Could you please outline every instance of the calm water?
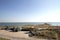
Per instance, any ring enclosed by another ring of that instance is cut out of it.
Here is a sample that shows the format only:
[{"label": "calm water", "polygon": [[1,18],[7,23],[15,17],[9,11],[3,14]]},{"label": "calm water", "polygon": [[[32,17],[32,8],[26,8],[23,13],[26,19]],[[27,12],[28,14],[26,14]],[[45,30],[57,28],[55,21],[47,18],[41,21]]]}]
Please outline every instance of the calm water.
[{"label": "calm water", "polygon": [[[6,22],[4,23],[0,23],[0,26],[6,26],[4,25],[11,26],[19,26],[26,25],[30,25],[41,24],[46,23],[44,22],[12,22],[8,23],[10,22]],[[49,24],[56,25],[60,25],[60,22],[48,22]]]}]

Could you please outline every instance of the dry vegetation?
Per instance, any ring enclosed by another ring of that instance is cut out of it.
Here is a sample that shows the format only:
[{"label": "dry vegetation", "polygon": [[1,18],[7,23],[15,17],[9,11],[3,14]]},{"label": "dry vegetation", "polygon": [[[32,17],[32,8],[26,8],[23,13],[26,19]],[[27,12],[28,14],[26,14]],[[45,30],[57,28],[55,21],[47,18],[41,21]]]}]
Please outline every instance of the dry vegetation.
[{"label": "dry vegetation", "polygon": [[36,31],[36,32],[34,36],[38,38],[50,39],[56,39],[60,40],[59,38],[60,36],[60,31],[58,30],[48,30],[50,29],[46,30]]},{"label": "dry vegetation", "polygon": [[[60,40],[59,36],[60,38],[60,26],[53,26],[49,24],[45,23],[46,24],[38,25],[34,25],[34,28],[30,27],[30,29],[29,27],[30,31],[33,31],[29,33],[31,33],[30,36],[34,35],[32,36],[38,38],[49,39]],[[39,30],[38,31],[39,28],[43,28]],[[27,27],[27,29],[28,29],[28,28]]]}]

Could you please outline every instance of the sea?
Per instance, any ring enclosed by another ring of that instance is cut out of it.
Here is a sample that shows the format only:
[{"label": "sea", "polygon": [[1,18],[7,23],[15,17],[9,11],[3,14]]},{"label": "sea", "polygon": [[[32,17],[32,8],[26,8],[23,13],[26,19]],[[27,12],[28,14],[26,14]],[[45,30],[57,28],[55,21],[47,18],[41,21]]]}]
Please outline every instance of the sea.
[{"label": "sea", "polygon": [[55,25],[60,26],[60,22],[0,22],[0,26],[18,26],[29,25],[34,25],[47,23],[53,25]]}]

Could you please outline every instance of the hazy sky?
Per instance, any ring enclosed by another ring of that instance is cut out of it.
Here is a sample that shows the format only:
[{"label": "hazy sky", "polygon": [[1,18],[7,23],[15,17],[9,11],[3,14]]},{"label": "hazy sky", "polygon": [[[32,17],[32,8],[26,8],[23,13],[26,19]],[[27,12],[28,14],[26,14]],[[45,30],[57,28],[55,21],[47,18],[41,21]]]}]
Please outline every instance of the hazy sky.
[{"label": "hazy sky", "polygon": [[0,0],[0,22],[60,22],[60,0]]}]

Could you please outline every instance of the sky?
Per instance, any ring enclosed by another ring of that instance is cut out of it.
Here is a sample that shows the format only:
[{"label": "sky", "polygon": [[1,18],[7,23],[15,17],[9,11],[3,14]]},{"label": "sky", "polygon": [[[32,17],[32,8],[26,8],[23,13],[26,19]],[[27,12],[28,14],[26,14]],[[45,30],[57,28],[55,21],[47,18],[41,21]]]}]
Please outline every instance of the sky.
[{"label": "sky", "polygon": [[0,0],[0,22],[60,22],[60,0]]}]

